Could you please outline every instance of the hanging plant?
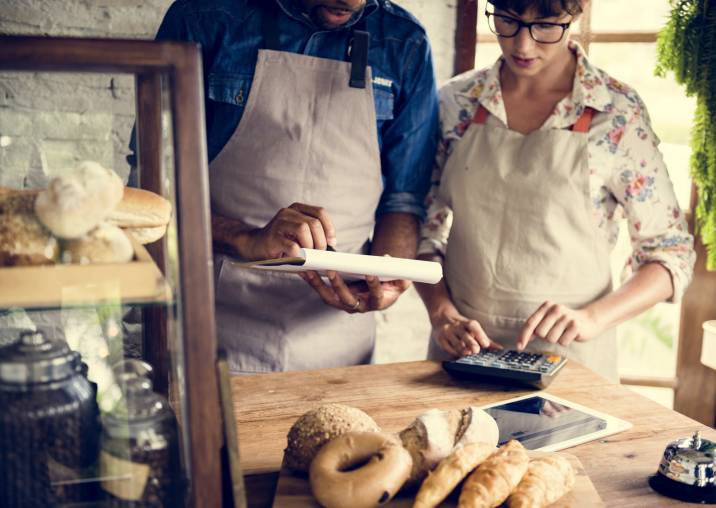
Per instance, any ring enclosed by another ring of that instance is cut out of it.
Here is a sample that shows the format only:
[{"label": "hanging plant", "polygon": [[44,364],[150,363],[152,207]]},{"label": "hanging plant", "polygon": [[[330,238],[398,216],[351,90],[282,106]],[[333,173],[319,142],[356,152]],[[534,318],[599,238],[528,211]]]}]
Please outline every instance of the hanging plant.
[{"label": "hanging plant", "polygon": [[668,22],[659,35],[657,43],[657,62],[656,75],[664,77],[667,71],[673,71],[678,83],[685,85],[687,95],[696,97],[697,105],[692,133],[691,173],[698,190],[698,201],[696,207],[696,229],[708,251],[707,269],[716,271],[716,0],[670,0],[671,10]]}]

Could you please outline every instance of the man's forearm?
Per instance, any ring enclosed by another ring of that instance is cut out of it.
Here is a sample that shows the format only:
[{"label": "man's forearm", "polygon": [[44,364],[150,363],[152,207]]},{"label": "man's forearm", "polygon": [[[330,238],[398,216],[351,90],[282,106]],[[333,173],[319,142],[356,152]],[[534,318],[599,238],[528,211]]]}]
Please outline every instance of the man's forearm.
[{"label": "man's forearm", "polygon": [[372,245],[371,254],[376,255],[383,255],[387,254],[394,257],[414,259],[417,251],[418,236],[419,224],[416,216],[408,213],[387,213],[379,218],[376,224]]},{"label": "man's forearm", "polygon": [[212,242],[215,250],[231,255],[241,257],[246,257],[245,240],[249,232],[256,229],[237,219],[231,219],[212,212]]}]

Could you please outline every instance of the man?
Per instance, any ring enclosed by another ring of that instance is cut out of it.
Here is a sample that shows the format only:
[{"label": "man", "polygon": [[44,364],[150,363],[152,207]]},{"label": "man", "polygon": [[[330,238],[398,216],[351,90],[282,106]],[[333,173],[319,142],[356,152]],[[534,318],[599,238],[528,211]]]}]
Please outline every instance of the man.
[{"label": "man", "polygon": [[243,372],[310,369],[370,362],[376,329],[371,311],[388,308],[409,285],[406,281],[383,283],[371,278],[361,285],[348,285],[334,273],[327,282],[313,272],[303,276],[258,272],[238,268],[235,262],[295,255],[303,247],[414,258],[437,132],[437,101],[430,49],[424,30],[409,13],[386,0],[178,0],[170,7],[156,38],[200,42],[204,65],[213,234],[215,249],[217,327],[220,345],[227,351],[231,369]]}]

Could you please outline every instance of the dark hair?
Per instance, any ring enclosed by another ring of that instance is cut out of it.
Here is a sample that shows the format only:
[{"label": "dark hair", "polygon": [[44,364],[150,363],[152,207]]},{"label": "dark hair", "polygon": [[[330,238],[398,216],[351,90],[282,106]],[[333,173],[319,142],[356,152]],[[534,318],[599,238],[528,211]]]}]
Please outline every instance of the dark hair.
[{"label": "dark hair", "polygon": [[527,11],[533,9],[537,12],[539,16],[546,17],[558,16],[566,12],[572,15],[576,15],[581,14],[583,10],[584,0],[488,0],[495,8],[505,11],[513,11],[520,15],[524,14]]}]

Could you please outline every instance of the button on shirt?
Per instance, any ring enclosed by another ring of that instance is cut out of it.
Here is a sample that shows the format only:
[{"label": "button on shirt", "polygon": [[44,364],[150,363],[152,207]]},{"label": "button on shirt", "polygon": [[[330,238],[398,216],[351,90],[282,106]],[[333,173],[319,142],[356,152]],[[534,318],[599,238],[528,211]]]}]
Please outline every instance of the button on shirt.
[{"label": "button on shirt", "polygon": [[[658,149],[659,140],[652,129],[645,106],[635,91],[591,64],[578,44],[570,42],[570,47],[577,57],[577,67],[572,94],[558,103],[553,112],[540,129],[566,129],[572,126],[588,106],[597,111],[588,134],[589,188],[595,231],[613,248],[617,241],[620,220],[624,215],[627,219],[633,252],[629,262],[633,270],[646,263],[659,262],[670,271],[674,285],[673,301],[678,301],[691,279],[695,258],[692,236],[688,233],[686,221],[678,204],[662,155]],[[507,118],[499,80],[499,73],[502,63],[501,57],[491,68],[466,73],[451,80],[440,90],[440,137],[433,174],[433,184],[428,196],[428,215],[421,232],[420,254],[445,254],[452,218],[452,210],[440,200],[438,191],[442,172],[456,142],[460,140],[470,125],[478,106],[482,104],[490,112],[486,127],[507,128]]]},{"label": "button on shirt", "polygon": [[[424,198],[429,188],[431,167],[437,140],[438,110],[436,88],[431,53],[425,31],[409,13],[386,0],[368,0],[362,14],[366,30],[372,35],[368,62],[371,66],[384,189],[377,213],[403,212],[424,217]],[[216,157],[232,135],[240,121],[250,93],[259,49],[264,48],[259,2],[273,0],[177,0],[168,10],[157,34],[159,40],[193,41],[201,44],[206,92],[206,113],[209,161]],[[276,0],[279,6],[278,16],[281,50],[323,58],[349,61],[348,51],[353,26],[360,20],[356,18],[340,29],[329,31],[318,28],[293,0]]]}]

